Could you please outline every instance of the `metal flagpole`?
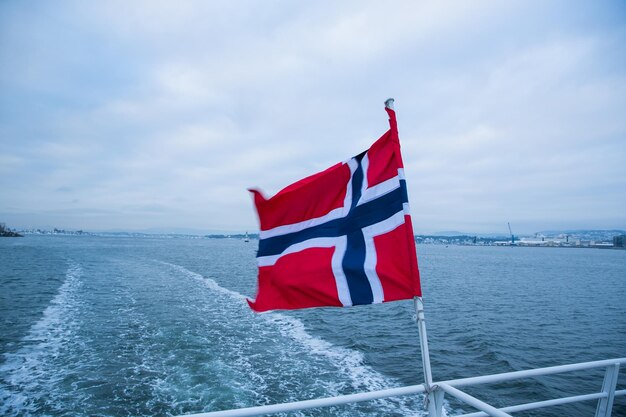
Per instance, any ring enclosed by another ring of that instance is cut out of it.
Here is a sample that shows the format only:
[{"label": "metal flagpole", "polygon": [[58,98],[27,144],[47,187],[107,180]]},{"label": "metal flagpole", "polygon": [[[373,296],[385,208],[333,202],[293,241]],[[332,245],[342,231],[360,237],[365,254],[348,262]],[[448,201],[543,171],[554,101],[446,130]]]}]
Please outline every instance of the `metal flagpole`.
[{"label": "metal flagpole", "polygon": [[439,415],[437,410],[438,406],[436,403],[431,368],[425,323],[424,312],[423,298],[415,296],[414,299],[414,303],[419,333],[422,360],[424,373],[426,392],[427,396],[426,401],[429,417],[436,417]]},{"label": "metal flagpole", "polygon": [[[428,346],[422,297],[414,297],[415,312],[416,312],[415,316],[418,326],[422,359],[425,382],[424,386],[427,394],[426,400],[426,406],[428,410],[429,417],[440,417],[441,404],[436,404],[431,368]],[[394,98],[390,98],[385,101],[385,107],[394,110]],[[441,396],[438,396],[437,400],[441,400]]]}]

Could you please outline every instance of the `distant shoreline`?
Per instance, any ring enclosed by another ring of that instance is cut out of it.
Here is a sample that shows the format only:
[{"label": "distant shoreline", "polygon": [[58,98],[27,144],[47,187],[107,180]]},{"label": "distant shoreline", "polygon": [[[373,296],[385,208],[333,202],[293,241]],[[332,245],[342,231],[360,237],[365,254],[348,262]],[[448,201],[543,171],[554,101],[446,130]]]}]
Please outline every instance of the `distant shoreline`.
[{"label": "distant shoreline", "polygon": [[22,237],[24,236],[18,233],[12,232],[8,231],[10,232],[2,231],[4,232],[0,232],[0,237]]},{"label": "distant shoreline", "polygon": [[4,223],[0,223],[0,237],[22,237],[24,236],[15,231],[7,227]]},{"label": "distant shoreline", "polygon": [[[453,246],[520,247],[563,248],[617,249],[626,249],[621,245],[615,245],[614,241],[622,242],[617,238],[621,235],[599,237],[595,239],[583,238],[568,235],[564,237],[545,237],[542,241],[515,237],[515,243],[511,245],[511,241],[503,237],[480,237],[465,235],[453,236],[415,235],[415,243],[421,245]],[[56,229],[52,231],[45,230],[21,231],[24,235],[37,236],[79,236],[133,238],[197,239],[238,240],[242,241],[259,239],[258,233],[214,234],[207,234],[203,235],[197,234],[163,233],[117,232],[99,232],[69,231]],[[15,232],[17,236],[24,236]]]},{"label": "distant shoreline", "polygon": [[550,246],[546,245],[542,246],[526,245],[490,245],[468,244],[458,244],[450,243],[446,244],[436,243],[420,243],[416,243],[419,245],[432,246],[430,245],[439,246],[460,246],[483,247],[494,247],[525,248],[560,249],[566,248],[567,249],[611,249],[622,250],[626,249],[626,247],[618,247],[611,245],[577,246],[573,245],[565,246]]}]

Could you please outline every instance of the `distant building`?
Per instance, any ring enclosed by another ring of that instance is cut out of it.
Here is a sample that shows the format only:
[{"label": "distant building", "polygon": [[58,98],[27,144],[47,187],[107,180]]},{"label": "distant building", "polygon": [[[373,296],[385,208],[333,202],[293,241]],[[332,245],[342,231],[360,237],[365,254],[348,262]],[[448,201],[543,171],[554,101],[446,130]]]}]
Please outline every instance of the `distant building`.
[{"label": "distant building", "polygon": [[617,247],[622,248],[626,248],[626,235],[620,235],[618,236],[614,236],[613,239],[613,246],[617,248]]}]

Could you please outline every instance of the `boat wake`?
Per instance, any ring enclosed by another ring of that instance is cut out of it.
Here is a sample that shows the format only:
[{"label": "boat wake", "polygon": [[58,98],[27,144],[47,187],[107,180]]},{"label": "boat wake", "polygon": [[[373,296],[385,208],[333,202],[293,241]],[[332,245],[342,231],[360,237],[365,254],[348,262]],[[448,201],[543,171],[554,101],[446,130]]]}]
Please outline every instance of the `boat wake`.
[{"label": "boat wake", "polygon": [[[163,263],[182,274],[197,281],[210,290],[228,298],[227,302],[237,311],[238,319],[246,335],[243,340],[232,341],[240,350],[240,354],[235,363],[255,383],[246,388],[263,394],[256,398],[256,404],[241,403],[237,406],[248,406],[348,394],[382,389],[400,386],[398,381],[382,374],[365,364],[363,353],[353,349],[335,345],[317,336],[310,334],[301,320],[283,312],[252,313],[245,302],[246,297],[241,293],[222,287],[218,282],[179,265]],[[388,415],[409,416],[423,416],[423,396],[378,400],[367,403],[366,407]],[[280,340],[281,345],[276,347],[278,354],[250,354],[250,349],[241,346],[256,346],[259,342],[269,339]],[[269,395],[270,389],[275,384],[288,388],[290,394],[279,401]],[[343,414],[354,415],[355,408],[348,412],[349,406],[332,409],[332,415]],[[361,412],[363,405],[353,405]]]},{"label": "boat wake", "polygon": [[[77,314],[81,301],[78,296],[78,291],[82,285],[81,277],[83,269],[77,264],[71,264],[66,272],[65,279],[58,292],[44,311],[41,319],[34,324],[22,341],[20,349],[13,353],[4,353],[5,361],[0,367],[0,414],[5,416],[21,413],[30,414],[38,410],[50,392],[54,390],[60,380],[69,376],[66,372],[59,372],[62,368],[56,363],[58,358],[64,356],[66,350],[71,349],[78,325]],[[59,397],[67,394],[60,391],[55,394]],[[47,404],[54,409],[55,404]]]}]

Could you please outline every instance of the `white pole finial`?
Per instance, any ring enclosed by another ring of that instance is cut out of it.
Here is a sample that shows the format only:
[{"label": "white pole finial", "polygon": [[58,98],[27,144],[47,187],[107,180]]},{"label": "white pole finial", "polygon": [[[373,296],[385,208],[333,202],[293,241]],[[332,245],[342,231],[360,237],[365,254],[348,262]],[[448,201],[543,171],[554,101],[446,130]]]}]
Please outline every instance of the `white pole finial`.
[{"label": "white pole finial", "polygon": [[385,102],[385,107],[393,110],[394,108],[394,99],[392,98],[388,98]]}]

